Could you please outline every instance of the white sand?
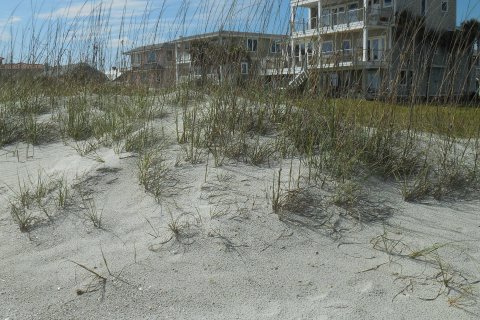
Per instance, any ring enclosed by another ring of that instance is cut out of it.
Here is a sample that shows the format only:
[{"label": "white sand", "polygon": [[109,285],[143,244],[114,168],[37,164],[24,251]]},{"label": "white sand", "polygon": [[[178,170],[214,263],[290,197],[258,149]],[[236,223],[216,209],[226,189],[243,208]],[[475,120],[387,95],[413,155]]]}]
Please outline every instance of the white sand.
[{"label": "white sand", "polygon": [[[174,162],[183,152],[178,145],[171,145],[167,151],[172,176],[179,182],[168,190],[160,205],[138,185],[135,157],[125,154],[116,155],[111,149],[100,149],[96,154],[106,162],[80,156],[70,147],[57,143],[29,149],[29,158],[26,145],[11,146],[0,151],[0,319],[478,319],[480,315],[479,297],[480,283],[480,200],[418,204],[405,203],[395,184],[379,181],[368,181],[370,201],[384,211],[391,210],[391,217],[384,222],[359,223],[353,219],[334,220],[316,229],[300,223],[282,221],[271,211],[272,178],[279,168],[260,168],[237,163],[226,164],[218,169],[209,165],[205,182],[206,163],[194,165],[183,162],[175,168]],[[91,191],[98,209],[103,208],[103,231],[93,227],[77,204],[57,214],[52,222],[42,223],[27,234],[21,232],[10,216],[9,203],[12,193],[6,185],[17,191],[19,182],[29,175],[35,179],[39,168],[48,174],[65,174],[71,182],[77,175]],[[174,219],[183,227],[179,239],[162,244],[173,235],[168,227]],[[413,260],[407,256],[413,252],[430,247],[437,243],[441,247]],[[90,273],[70,261],[78,262],[106,278],[104,285]],[[174,119],[171,115],[167,120],[167,132],[171,131]],[[446,283],[439,276],[440,264],[445,269]],[[306,222],[305,218],[290,215],[290,219]],[[384,243],[392,254],[383,253]],[[102,250],[108,265],[110,275],[102,257]],[[283,172],[289,172],[289,162]],[[77,296],[78,289],[85,293]],[[319,191],[324,197],[327,191]]]}]

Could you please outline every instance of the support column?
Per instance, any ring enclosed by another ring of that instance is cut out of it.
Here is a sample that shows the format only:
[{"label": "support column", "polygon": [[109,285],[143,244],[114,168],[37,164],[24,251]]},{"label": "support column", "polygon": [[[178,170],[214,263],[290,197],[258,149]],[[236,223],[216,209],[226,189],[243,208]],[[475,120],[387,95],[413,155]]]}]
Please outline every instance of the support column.
[{"label": "support column", "polygon": [[322,25],[320,24],[322,19],[321,20],[322,12],[322,4],[321,0],[318,0],[318,12],[317,17],[318,15],[317,20],[317,30],[321,30]]},{"label": "support column", "polygon": [[[223,73],[223,66],[224,65],[220,64],[219,69],[219,83],[222,84],[224,80]],[[223,47],[223,38],[220,34],[220,46]]]},{"label": "support column", "polygon": [[368,23],[367,19],[368,13],[367,15],[368,7],[368,0],[364,0],[363,13],[363,17],[364,21],[363,22],[363,55],[362,59],[363,63],[362,76],[362,90],[364,94],[366,94],[368,89],[367,72],[366,65],[368,61],[368,29],[367,27]]},{"label": "support column", "polygon": [[363,62],[369,61],[368,60],[368,35],[367,20],[368,0],[364,0],[364,5],[363,20],[364,18],[363,25]]},{"label": "support column", "polygon": [[175,83],[177,87],[179,83],[179,73],[178,64],[179,64],[178,57],[179,59],[178,53],[178,49],[179,43],[174,43],[175,47],[174,61],[175,65]]},{"label": "support column", "polygon": [[291,54],[290,61],[290,65],[293,69],[293,73],[294,73],[295,67],[295,48],[294,43],[293,34],[295,31],[295,5],[291,3],[290,22],[290,56]]},{"label": "support column", "polygon": [[321,53],[321,38],[322,40],[321,33],[323,28],[322,9],[322,1],[320,0],[318,2],[318,18],[317,25],[319,32],[318,31],[317,47],[318,45],[316,64],[319,65],[320,65]]}]

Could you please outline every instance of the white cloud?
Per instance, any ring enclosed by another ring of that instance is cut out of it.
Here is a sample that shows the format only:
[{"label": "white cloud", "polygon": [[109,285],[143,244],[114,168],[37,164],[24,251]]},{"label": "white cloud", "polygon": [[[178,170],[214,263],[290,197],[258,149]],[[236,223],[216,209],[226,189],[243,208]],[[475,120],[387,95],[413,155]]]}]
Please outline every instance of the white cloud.
[{"label": "white cloud", "polygon": [[101,13],[105,14],[109,14],[112,16],[122,15],[124,10],[125,10],[127,16],[135,13],[140,15],[149,3],[149,0],[105,0],[101,1],[97,0],[88,0],[80,2],[63,7],[58,8],[50,12],[46,12],[38,14],[37,17],[41,19],[50,19],[63,18],[68,19],[81,18],[95,16]]},{"label": "white cloud", "polygon": [[10,40],[11,40],[11,34],[9,30],[9,27],[22,21],[21,17],[17,16],[11,16],[8,18],[0,19],[0,42],[6,42]]},{"label": "white cloud", "polygon": [[18,23],[22,21],[22,18],[18,16],[11,16],[8,18],[4,19],[0,19],[0,28],[4,28],[11,25]]},{"label": "white cloud", "polygon": [[10,40],[11,38],[11,34],[9,32],[5,31],[0,31],[0,42],[5,42]]}]

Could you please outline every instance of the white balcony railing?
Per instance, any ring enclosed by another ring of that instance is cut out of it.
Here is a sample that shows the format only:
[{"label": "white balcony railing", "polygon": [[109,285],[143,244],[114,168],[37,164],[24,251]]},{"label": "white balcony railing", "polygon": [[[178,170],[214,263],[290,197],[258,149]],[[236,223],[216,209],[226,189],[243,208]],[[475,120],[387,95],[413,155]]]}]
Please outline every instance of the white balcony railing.
[{"label": "white balcony railing", "polygon": [[303,55],[296,55],[293,60],[293,67],[311,68],[314,67],[348,67],[364,63],[373,64],[386,62],[389,55],[389,50],[371,49],[373,48],[367,49],[367,61],[363,62],[363,51],[362,47],[357,49],[338,50],[334,51],[315,53],[307,52]]},{"label": "white balcony railing", "polygon": [[[308,34],[316,31],[329,32],[327,31],[346,30],[350,28],[363,27],[364,15],[364,8],[352,10],[344,12],[331,13],[322,15],[320,19],[316,17],[309,19],[302,19],[294,22],[294,32]],[[367,23],[373,25],[384,25],[389,23],[392,15],[392,9],[381,9],[369,8],[367,11]]]}]

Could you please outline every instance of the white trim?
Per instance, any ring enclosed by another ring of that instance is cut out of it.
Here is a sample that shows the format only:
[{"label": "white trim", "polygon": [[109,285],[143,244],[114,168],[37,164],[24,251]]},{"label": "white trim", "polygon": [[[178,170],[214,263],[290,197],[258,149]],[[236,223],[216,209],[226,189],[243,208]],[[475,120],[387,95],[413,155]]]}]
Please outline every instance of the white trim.
[{"label": "white trim", "polygon": [[[331,40],[327,40],[329,41],[323,41],[321,44],[321,53],[324,54],[328,54],[326,53],[330,54],[333,53],[335,49],[334,46],[333,41]],[[327,43],[331,44],[331,50],[329,51],[324,51],[324,44],[329,44]]]},{"label": "white trim", "polygon": [[[376,36],[374,37],[369,37],[367,43],[367,45],[369,53],[369,61],[383,61],[385,57],[386,45],[386,41],[385,36]],[[374,55],[375,51],[373,50],[375,50],[372,45],[373,41],[376,41],[377,40],[379,45],[377,55],[378,53],[378,57],[375,59]]]},{"label": "white trim", "polygon": [[[247,38],[246,43],[246,47],[248,52],[257,52],[258,50],[258,38]],[[250,45],[250,41],[251,43],[251,48]],[[255,46],[254,44],[255,42]]]},{"label": "white trim", "polygon": [[[272,40],[270,44],[270,53],[276,54],[277,53],[281,53],[282,51],[281,45],[281,41],[279,40]],[[271,50],[274,49],[276,50]]]},{"label": "white trim", "polygon": [[147,63],[153,63],[157,62],[157,53],[154,51],[149,51],[147,54]]}]

